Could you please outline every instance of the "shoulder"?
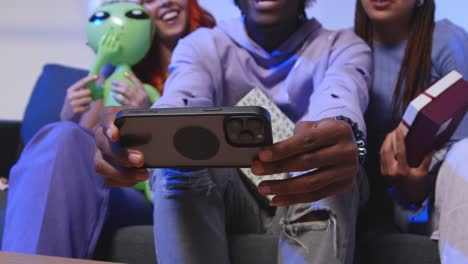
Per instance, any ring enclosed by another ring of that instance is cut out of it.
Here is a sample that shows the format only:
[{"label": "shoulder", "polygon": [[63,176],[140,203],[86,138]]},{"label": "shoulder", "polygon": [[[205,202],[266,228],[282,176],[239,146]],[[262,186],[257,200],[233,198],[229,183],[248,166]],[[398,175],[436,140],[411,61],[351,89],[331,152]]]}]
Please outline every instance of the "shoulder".
[{"label": "shoulder", "polygon": [[447,19],[442,19],[444,20],[436,21],[433,35],[434,41],[446,41],[456,39],[454,40],[466,41],[468,37],[468,33],[461,27],[455,24],[449,20]]},{"label": "shoulder", "polygon": [[172,55],[172,61],[187,60],[193,60],[199,58],[205,58],[207,59],[213,56],[213,51],[217,50],[216,49],[215,40],[215,30],[211,28],[199,28],[178,41]]},{"label": "shoulder", "polygon": [[212,54],[216,50],[222,50],[224,46],[231,44],[227,35],[222,30],[219,25],[218,25],[213,28],[200,28],[189,34],[180,40],[177,45],[176,49],[182,49],[191,52],[197,51],[203,53],[208,53]]},{"label": "shoulder", "polygon": [[433,34],[433,49],[438,50],[448,48],[466,48],[468,41],[468,33],[461,27],[456,25],[450,21],[446,19],[436,22]]},{"label": "shoulder", "polygon": [[443,75],[454,69],[460,71],[464,76],[468,76],[468,34],[465,30],[446,19],[436,22],[433,34],[433,39],[432,56],[433,64],[436,68],[437,72]]},{"label": "shoulder", "polygon": [[214,37],[215,33],[214,29],[212,28],[199,28],[186,36],[183,38],[179,40],[178,45],[179,47],[179,44],[186,44],[190,43],[200,45],[203,43],[210,43]]},{"label": "shoulder", "polygon": [[354,44],[362,45],[367,47],[368,46],[365,41],[355,34],[352,28],[341,29],[337,30],[330,30],[323,28],[321,28],[320,33],[319,33],[322,38],[326,37],[327,38],[335,44],[345,44],[356,45]]},{"label": "shoulder", "polygon": [[354,33],[352,29],[330,30],[321,28],[318,33],[314,42],[313,49],[317,48],[317,46],[324,46],[324,48],[329,49],[330,54],[331,58],[342,57],[348,58],[356,56],[363,59],[367,60],[371,60],[371,49],[366,42]]}]

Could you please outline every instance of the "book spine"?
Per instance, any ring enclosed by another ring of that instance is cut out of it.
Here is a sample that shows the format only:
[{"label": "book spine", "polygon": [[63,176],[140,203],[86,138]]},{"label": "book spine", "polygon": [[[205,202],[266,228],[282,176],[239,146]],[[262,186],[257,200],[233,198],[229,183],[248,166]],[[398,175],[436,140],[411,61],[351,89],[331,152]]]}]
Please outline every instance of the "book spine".
[{"label": "book spine", "polygon": [[403,116],[402,121],[404,121],[408,126],[408,127],[412,126],[419,112],[432,101],[432,98],[428,96],[425,94],[421,94],[411,102],[408,106]]},{"label": "book spine", "polygon": [[446,90],[453,86],[453,85],[461,79],[463,79],[463,76],[459,73],[457,71],[453,70],[451,72],[427,89],[424,93],[429,96],[433,98],[437,97]]}]

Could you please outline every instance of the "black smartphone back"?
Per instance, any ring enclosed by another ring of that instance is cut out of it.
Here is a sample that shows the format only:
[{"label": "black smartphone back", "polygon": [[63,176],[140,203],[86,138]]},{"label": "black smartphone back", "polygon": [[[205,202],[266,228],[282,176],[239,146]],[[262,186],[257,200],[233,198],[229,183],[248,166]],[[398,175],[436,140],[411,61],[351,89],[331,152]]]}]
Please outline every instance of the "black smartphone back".
[{"label": "black smartphone back", "polygon": [[117,116],[115,123],[120,131],[120,144],[124,147],[141,151],[145,157],[145,167],[154,168],[176,167],[181,168],[210,167],[249,167],[257,155],[261,147],[272,144],[272,135],[270,117],[268,111],[261,107],[255,106],[238,106],[232,107],[180,108],[163,108],[143,110],[122,110]]}]

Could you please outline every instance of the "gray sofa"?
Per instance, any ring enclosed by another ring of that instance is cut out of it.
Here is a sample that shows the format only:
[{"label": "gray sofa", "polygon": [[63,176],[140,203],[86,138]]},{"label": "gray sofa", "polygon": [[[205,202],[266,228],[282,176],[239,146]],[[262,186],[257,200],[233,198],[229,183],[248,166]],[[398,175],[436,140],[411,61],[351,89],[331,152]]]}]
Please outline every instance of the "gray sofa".
[{"label": "gray sofa", "polygon": [[[0,121],[0,176],[7,176],[11,167],[17,159],[23,145],[28,142],[35,133],[44,125],[59,120],[59,115],[67,87],[88,73],[84,70],[59,65],[51,64],[45,66],[34,88],[22,121]],[[435,264],[439,263],[436,243],[422,236],[394,233],[390,234],[371,236],[362,236],[358,243],[356,263],[408,263]],[[138,264],[155,263],[153,235],[152,226],[126,226],[111,232],[103,232],[97,247],[95,258],[101,260]],[[276,263],[277,241],[276,236],[256,234],[248,234],[229,237],[229,242],[231,263],[247,264]],[[2,230],[6,201],[6,192],[0,191],[0,235]]]}]

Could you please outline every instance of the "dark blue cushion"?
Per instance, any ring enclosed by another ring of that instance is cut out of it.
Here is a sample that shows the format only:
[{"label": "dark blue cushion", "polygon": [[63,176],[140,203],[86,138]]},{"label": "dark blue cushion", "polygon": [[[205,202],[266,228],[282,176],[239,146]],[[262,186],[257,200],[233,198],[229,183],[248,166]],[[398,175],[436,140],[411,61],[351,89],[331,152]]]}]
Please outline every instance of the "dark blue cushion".
[{"label": "dark blue cushion", "polygon": [[60,114],[66,93],[67,88],[88,74],[86,70],[74,68],[62,65],[54,64],[48,64],[43,67],[42,72],[34,87],[24,115],[21,131],[22,141],[26,144],[40,128],[47,124],[61,120],[60,119]]}]

